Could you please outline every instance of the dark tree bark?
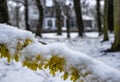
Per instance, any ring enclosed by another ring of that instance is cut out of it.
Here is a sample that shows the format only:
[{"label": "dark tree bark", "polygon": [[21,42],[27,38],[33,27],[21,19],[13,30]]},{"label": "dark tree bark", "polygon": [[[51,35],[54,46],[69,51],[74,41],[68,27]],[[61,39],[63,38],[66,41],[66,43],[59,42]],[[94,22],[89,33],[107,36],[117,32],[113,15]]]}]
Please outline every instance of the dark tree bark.
[{"label": "dark tree bark", "polygon": [[67,16],[66,22],[67,34],[67,38],[70,38],[70,12],[71,14],[70,10],[70,6],[71,4],[68,6],[66,6],[66,18]]},{"label": "dark tree bark", "polygon": [[81,7],[81,3],[80,5],[81,0],[73,0],[75,12],[78,26],[78,34],[80,37],[84,37],[83,36],[84,29],[82,17]]},{"label": "dark tree bark", "polygon": [[99,35],[103,34],[102,33],[101,21],[100,10],[100,0],[96,0],[96,5],[97,17],[97,24]]},{"label": "dark tree bark", "polygon": [[105,0],[104,11],[104,21],[103,34],[104,34],[103,41],[108,41],[109,40],[108,33],[108,4],[109,0]]},{"label": "dark tree bark", "polygon": [[43,8],[40,0],[36,0],[36,4],[39,12],[39,16],[38,23],[36,31],[36,35],[42,37],[41,32],[42,34],[42,29],[44,17],[43,11],[44,9]]},{"label": "dark tree bark", "polygon": [[57,21],[56,19],[57,24],[56,22],[57,28],[57,35],[62,35],[62,20],[63,22],[61,15],[61,10],[59,4],[58,7],[56,9],[56,17]]},{"label": "dark tree bark", "polygon": [[113,10],[114,10],[113,7],[113,0],[110,0],[108,3],[108,28],[110,32],[113,32],[114,24],[114,20],[113,22],[114,18],[114,17],[113,13],[114,15]]},{"label": "dark tree bark", "polygon": [[25,22],[26,30],[30,30],[30,27],[28,22],[29,20],[29,13],[28,4],[28,0],[24,0],[25,12]]},{"label": "dark tree bark", "polygon": [[7,5],[7,1],[5,0],[0,0],[0,23],[7,23],[8,25],[9,21],[8,10]]},{"label": "dark tree bark", "polygon": [[55,7],[56,17],[56,21],[57,31],[57,35],[62,35],[62,23],[63,21],[61,13],[62,12],[61,7],[61,5],[59,4],[60,3],[55,0],[54,1]]},{"label": "dark tree bark", "polygon": [[111,51],[120,51],[120,0],[114,0],[114,31],[115,37],[114,42],[112,46]]},{"label": "dark tree bark", "polygon": [[16,15],[16,26],[19,27],[19,8],[21,7],[16,6],[15,10],[16,14],[15,17]]},{"label": "dark tree bark", "polygon": [[66,21],[67,29],[67,38],[70,38],[70,19],[68,17]]}]

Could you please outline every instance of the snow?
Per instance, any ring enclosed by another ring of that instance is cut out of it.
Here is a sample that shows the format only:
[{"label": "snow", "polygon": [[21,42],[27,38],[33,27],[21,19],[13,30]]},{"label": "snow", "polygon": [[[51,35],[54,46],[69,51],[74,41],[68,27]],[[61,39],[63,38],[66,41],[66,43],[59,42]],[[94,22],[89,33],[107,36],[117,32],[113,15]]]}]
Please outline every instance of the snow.
[{"label": "snow", "polygon": [[[65,59],[66,60],[66,64],[64,69],[66,73],[67,72],[71,72],[72,71],[71,67],[72,67],[76,68],[79,74],[83,75],[79,80],[82,79],[86,82],[111,82],[119,82],[120,74],[119,70],[120,62],[119,57],[120,59],[119,53],[113,53],[109,55],[106,55],[106,53],[100,52],[100,51],[110,47],[110,43],[113,41],[113,37],[110,41],[110,42],[101,43],[100,40],[101,42],[102,37],[97,37],[98,34],[94,33],[88,33],[86,34],[87,38],[79,38],[75,36],[77,35],[75,32],[71,39],[66,39],[64,35],[58,38],[56,38],[58,37],[54,34],[48,36],[44,36],[47,34],[43,34],[44,39],[38,39],[47,43],[47,45],[44,45],[40,43],[35,39],[33,34],[30,32],[22,30],[18,30],[17,28],[3,24],[0,24],[0,44],[8,44],[6,45],[9,50],[13,49],[15,52],[16,48],[18,39],[19,41],[20,39],[23,43],[26,39],[26,38],[32,40],[32,42],[33,43],[29,44],[21,50],[21,62],[23,62],[24,61],[26,57],[31,59],[32,60],[38,55],[39,55],[43,58],[42,60],[46,59],[48,60],[54,55]],[[42,75],[36,75],[41,73],[41,74],[45,75],[45,71],[44,73],[39,71],[38,73],[32,71],[25,67],[26,68],[22,67],[22,66],[20,62],[16,63],[15,64],[13,60],[11,64],[7,64],[7,63],[4,59],[0,59],[0,82],[9,82],[27,82],[25,81],[34,82],[62,82],[63,80],[57,78],[61,76],[59,75],[55,77],[50,76],[49,78],[47,75],[47,79],[44,78],[46,77],[42,77]],[[88,75],[84,78],[84,73],[88,73]],[[56,36],[55,38],[49,39],[54,36]],[[65,81],[67,82],[68,81],[69,82],[69,80]],[[14,52],[11,53],[14,54]],[[112,37],[114,36],[109,36]],[[47,72],[50,70],[46,71]],[[111,60],[112,58],[112,62]]]},{"label": "snow", "polygon": [[[42,80],[43,79],[45,78],[38,76],[34,71],[34,73],[29,69],[24,67],[24,69],[22,66],[20,62],[16,63],[13,61],[9,64],[7,63],[5,59],[0,59],[0,63],[1,61],[0,66],[0,82],[27,82],[25,81],[33,82],[39,82],[37,81],[41,82]],[[41,72],[42,74],[42,71]]]},{"label": "snow", "polygon": [[6,25],[4,24],[0,24],[0,44],[4,44],[3,43],[7,45],[9,50],[10,50],[10,54],[14,54],[15,52],[15,50],[17,46],[18,41],[25,41],[25,39],[31,39],[33,41],[37,41],[34,39],[34,35],[30,32],[22,30],[18,30],[17,27],[14,27],[14,28],[11,26]]}]

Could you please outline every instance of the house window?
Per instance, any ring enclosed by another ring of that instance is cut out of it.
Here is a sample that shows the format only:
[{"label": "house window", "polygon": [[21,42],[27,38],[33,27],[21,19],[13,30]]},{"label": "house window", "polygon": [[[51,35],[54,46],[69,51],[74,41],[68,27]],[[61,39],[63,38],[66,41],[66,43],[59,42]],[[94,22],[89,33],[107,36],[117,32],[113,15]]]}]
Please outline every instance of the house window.
[{"label": "house window", "polygon": [[38,11],[37,10],[33,10],[34,15],[35,14],[38,14]]},{"label": "house window", "polygon": [[48,20],[48,26],[50,27],[54,26],[52,24],[52,20]]}]

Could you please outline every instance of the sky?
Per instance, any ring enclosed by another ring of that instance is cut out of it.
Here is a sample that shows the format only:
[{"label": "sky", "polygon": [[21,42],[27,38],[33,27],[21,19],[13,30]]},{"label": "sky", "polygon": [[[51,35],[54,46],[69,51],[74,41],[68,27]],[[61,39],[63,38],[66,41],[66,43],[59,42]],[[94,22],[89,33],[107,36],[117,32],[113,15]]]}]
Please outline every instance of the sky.
[{"label": "sky", "polygon": [[46,5],[48,6],[52,6],[53,4],[52,0],[46,0]]}]

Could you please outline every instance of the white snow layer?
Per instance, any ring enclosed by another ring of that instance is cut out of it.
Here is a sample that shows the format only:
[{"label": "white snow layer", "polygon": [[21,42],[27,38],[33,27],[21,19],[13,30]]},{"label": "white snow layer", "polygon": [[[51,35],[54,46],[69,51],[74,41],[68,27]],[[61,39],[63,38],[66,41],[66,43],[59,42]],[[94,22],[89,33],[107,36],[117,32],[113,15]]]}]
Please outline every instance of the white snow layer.
[{"label": "white snow layer", "polygon": [[17,27],[14,27],[3,24],[0,24],[0,43],[3,44],[3,43],[7,45],[8,49],[9,49],[11,54],[14,54],[15,52],[15,51],[18,41],[22,41],[21,42],[23,41],[24,43],[25,39],[30,39],[35,42],[37,40],[34,39],[34,35],[30,32],[22,30],[18,30]]},{"label": "white snow layer", "polygon": [[0,44],[5,44],[8,49],[9,50],[11,54],[15,54],[16,49],[18,41],[24,42],[27,38],[28,39],[32,40],[32,43],[28,45],[24,48],[21,51],[21,62],[22,60],[23,62],[26,57],[32,59],[38,55],[39,55],[44,58],[48,60],[53,56],[57,56],[61,58],[64,58],[66,62],[65,63],[64,70],[69,73],[71,70],[71,68],[73,68],[77,69],[78,74],[84,76],[86,72],[88,74],[85,78],[81,76],[78,81],[82,79],[85,82],[119,82],[120,76],[120,71],[109,66],[102,62],[97,60],[90,57],[85,54],[75,51],[69,48],[63,43],[54,43],[46,45],[40,44],[34,37],[34,35],[30,32],[22,30],[20,30],[14,27],[8,25],[2,24],[0,24]]}]

